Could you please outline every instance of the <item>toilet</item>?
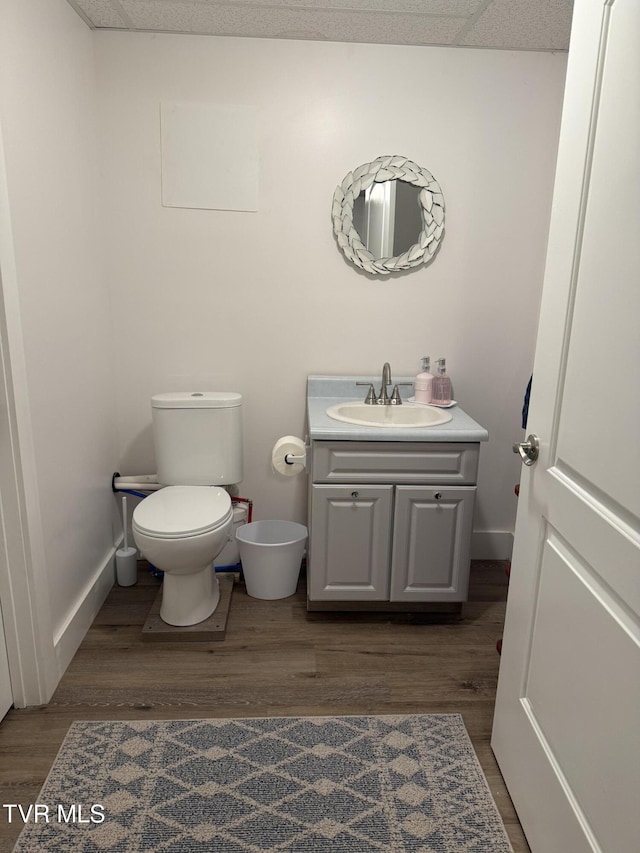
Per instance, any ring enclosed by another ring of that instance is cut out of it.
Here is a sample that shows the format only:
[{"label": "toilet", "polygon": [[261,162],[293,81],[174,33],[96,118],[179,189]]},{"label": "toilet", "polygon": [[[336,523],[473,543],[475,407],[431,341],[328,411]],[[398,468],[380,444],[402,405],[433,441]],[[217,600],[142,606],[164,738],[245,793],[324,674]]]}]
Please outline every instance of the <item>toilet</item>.
[{"label": "toilet", "polygon": [[136,506],[131,520],[135,543],[147,560],[164,574],[160,616],[168,625],[185,626],[197,624],[212,615],[219,601],[219,587],[212,563],[231,538],[233,527],[232,500],[224,487],[240,483],[243,475],[241,397],[237,392],[203,392],[177,392],[154,395],[151,402],[154,446],[156,455],[158,482],[166,487],[154,492]]}]

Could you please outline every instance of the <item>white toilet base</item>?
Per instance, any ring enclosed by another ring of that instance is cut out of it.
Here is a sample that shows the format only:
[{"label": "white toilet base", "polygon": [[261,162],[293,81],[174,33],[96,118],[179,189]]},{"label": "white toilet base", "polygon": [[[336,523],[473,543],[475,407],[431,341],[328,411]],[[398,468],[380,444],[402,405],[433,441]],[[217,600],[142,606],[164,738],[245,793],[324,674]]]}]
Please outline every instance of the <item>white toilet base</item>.
[{"label": "white toilet base", "polygon": [[188,626],[198,624],[211,616],[219,603],[220,595],[218,580],[210,564],[198,572],[186,574],[175,574],[165,571],[163,583],[162,601],[160,609],[160,616],[163,621],[172,626]]}]

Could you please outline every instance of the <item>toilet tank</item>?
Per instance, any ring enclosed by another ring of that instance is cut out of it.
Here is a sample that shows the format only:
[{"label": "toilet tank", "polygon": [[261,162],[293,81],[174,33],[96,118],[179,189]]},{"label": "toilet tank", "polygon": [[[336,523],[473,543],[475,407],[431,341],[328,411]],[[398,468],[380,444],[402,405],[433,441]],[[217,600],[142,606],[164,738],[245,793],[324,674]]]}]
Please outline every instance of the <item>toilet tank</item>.
[{"label": "toilet tank", "polygon": [[156,457],[158,481],[165,485],[232,485],[240,482],[243,476],[242,431],[242,395],[235,392],[204,391],[200,392],[175,392],[159,394],[152,397],[152,416],[154,445]]}]

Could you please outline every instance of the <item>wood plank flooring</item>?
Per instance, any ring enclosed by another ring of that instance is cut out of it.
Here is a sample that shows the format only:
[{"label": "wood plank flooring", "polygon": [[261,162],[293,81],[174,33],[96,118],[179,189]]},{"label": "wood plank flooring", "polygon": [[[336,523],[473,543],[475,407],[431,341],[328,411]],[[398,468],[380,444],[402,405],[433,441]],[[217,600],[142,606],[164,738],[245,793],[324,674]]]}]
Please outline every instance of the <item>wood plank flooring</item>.
[{"label": "wood plank flooring", "polygon": [[[461,617],[420,614],[357,614],[307,613],[304,576],[294,597],[270,602],[249,598],[241,582],[234,587],[225,641],[212,643],[150,643],[143,640],[141,631],[160,584],[140,565],[138,584],[127,588],[114,587],[70,665],[50,703],[45,707],[10,711],[0,725],[0,803],[20,803],[25,807],[34,803],[72,720],[171,719],[226,717],[418,713],[461,713],[516,853],[529,850],[489,745],[499,659],[494,646],[502,634],[507,582],[502,561],[474,561],[471,570],[470,601],[464,605]],[[7,809],[0,809],[0,852],[9,853],[22,827],[21,821],[7,822]]]}]

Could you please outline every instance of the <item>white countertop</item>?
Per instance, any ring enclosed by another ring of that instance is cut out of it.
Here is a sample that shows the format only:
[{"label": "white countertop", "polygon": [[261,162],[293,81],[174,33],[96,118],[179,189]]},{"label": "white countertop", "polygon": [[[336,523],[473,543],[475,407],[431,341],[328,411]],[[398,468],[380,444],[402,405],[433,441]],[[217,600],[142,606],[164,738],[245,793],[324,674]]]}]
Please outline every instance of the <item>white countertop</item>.
[{"label": "white countertop", "polygon": [[[357,382],[371,382],[378,394],[380,383],[380,376],[332,376],[312,375],[307,378],[307,412],[309,436],[311,440],[446,442],[479,442],[488,440],[488,432],[474,420],[457,404],[446,410],[452,415],[452,420],[439,426],[415,428],[393,428],[356,425],[331,419],[326,413],[328,407],[347,400],[364,401],[368,388],[354,384]],[[413,389],[405,386],[399,389],[403,401],[413,395]],[[393,382],[413,382],[414,377],[393,377]]]}]

